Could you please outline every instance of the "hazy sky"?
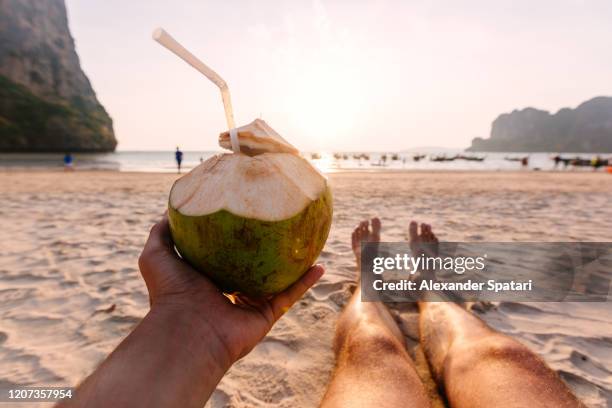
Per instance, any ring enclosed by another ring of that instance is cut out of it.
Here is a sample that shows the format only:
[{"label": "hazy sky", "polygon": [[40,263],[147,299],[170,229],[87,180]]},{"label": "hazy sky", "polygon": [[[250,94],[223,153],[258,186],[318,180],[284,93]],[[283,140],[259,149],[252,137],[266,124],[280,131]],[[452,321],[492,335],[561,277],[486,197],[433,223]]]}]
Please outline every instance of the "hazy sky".
[{"label": "hazy sky", "polygon": [[418,146],[466,147],[474,136],[488,136],[491,121],[500,113],[530,106],[555,111],[599,95],[612,95],[612,0],[567,0],[387,1],[383,0],[285,1],[181,1],[67,0],[69,22],[83,66],[102,102],[114,120],[120,150],[168,150],[179,144],[185,150],[217,149],[217,135],[226,128],[219,90],[207,79],[151,39],[152,29],[161,26],[226,79],[232,94],[236,121],[240,126],[260,116],[300,150],[398,150]]}]

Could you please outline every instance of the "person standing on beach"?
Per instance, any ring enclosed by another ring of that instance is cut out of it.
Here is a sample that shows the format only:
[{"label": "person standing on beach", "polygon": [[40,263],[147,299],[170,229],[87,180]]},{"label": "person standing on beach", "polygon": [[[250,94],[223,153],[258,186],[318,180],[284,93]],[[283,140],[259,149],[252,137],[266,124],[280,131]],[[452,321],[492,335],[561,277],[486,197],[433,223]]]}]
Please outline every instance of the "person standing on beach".
[{"label": "person standing on beach", "polygon": [[183,158],[183,153],[179,148],[177,145],[175,155],[175,159],[177,163],[178,173],[179,175],[181,172],[181,165]]},{"label": "person standing on beach", "polygon": [[73,158],[71,154],[72,153],[66,153],[63,158],[64,168],[65,171],[72,171],[74,170],[73,163]]},{"label": "person standing on beach", "polygon": [[[232,302],[207,278],[195,270],[177,255],[171,238],[167,215],[152,228],[139,260],[139,267],[148,289],[151,307],[146,316],[94,372],[79,385],[72,398],[61,401],[57,407],[172,407],[201,408],[211,396],[217,385],[232,365],[251,351],[266,335],[275,323],[324,273],[323,266],[313,266],[298,281],[283,292],[267,299],[242,299]],[[435,380],[452,408],[584,407],[557,375],[535,354],[519,342],[492,329],[474,315],[452,302],[421,302],[417,303],[420,311],[420,340]],[[332,378],[321,403],[323,408],[350,407],[432,407],[429,396],[405,347],[403,335],[386,306],[380,302],[362,302],[359,284],[338,321],[334,343],[336,363]],[[380,242],[381,222],[375,218],[359,225],[352,234],[352,247],[359,269],[361,242]],[[430,226],[413,222],[410,226],[410,245],[415,254],[424,253],[438,242]]]}]

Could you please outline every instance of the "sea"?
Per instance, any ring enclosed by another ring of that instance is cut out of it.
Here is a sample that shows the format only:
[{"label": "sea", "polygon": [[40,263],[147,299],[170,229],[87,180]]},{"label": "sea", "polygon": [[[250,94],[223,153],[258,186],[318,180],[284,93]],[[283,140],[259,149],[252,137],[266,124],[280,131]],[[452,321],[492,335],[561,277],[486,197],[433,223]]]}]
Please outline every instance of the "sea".
[{"label": "sea", "polygon": [[[305,152],[301,154],[323,172],[362,171],[400,171],[404,170],[421,171],[498,171],[539,170],[543,171],[560,170],[593,171],[590,166],[577,167],[560,164],[556,167],[553,158],[557,153],[491,153],[467,152],[460,150],[443,149],[445,150],[422,152],[415,151],[394,153],[386,152]],[[174,151],[118,151],[118,152],[99,154],[73,154],[75,169],[133,172],[177,172]],[[63,167],[63,154],[41,154],[1,153],[0,158],[0,169],[50,169]],[[187,171],[221,151],[184,151],[182,170]],[[598,154],[578,153],[565,153],[560,156],[566,158],[579,158],[589,161]],[[612,165],[612,155],[598,155],[604,159],[609,159]],[[527,164],[520,163],[523,158],[527,158]],[[606,171],[605,166],[598,171]]]}]

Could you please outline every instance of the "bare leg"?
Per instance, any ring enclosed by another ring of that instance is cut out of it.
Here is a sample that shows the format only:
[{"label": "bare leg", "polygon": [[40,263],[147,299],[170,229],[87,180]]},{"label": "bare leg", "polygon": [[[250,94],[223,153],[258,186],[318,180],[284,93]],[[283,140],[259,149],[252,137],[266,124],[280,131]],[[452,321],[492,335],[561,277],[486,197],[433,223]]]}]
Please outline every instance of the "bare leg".
[{"label": "bare leg", "polygon": [[[448,401],[453,408],[504,407],[584,407],[554,372],[540,358],[519,342],[490,328],[481,320],[456,304],[448,302],[419,302],[421,342],[436,381],[444,387]],[[417,230],[417,225],[413,222],[410,227],[411,247],[416,248],[419,242],[438,242],[429,225],[422,224],[420,235]]]},{"label": "bare leg", "polygon": [[[359,286],[338,321],[334,346],[336,357],[336,366],[333,377],[320,406],[324,407],[430,407],[424,387],[405,348],[403,336],[389,312],[383,304],[375,302],[361,302]],[[362,222],[353,232],[352,243],[359,267],[361,241],[380,241],[380,221],[376,218],[371,221],[372,228],[371,232],[367,221]]]}]

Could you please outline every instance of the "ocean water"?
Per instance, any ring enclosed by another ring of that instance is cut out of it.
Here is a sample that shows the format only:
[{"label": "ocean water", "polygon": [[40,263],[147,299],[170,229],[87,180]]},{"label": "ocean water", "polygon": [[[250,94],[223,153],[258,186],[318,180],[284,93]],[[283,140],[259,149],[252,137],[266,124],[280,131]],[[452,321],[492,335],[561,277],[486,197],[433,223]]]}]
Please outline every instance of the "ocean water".
[{"label": "ocean water", "polygon": [[[509,171],[525,169],[548,171],[555,170],[553,158],[554,153],[466,153],[460,150],[445,150],[425,153],[411,152],[392,153],[370,152],[322,152],[318,153],[306,152],[302,154],[323,172],[354,171],[410,170],[493,171]],[[74,164],[77,169],[127,171],[132,172],[173,172],[177,170],[173,151],[119,151],[119,152],[100,154],[74,154]],[[63,164],[63,154],[22,154],[0,154],[0,169],[5,168],[22,169],[26,168],[35,169],[62,168]],[[208,151],[185,151],[181,170],[188,171],[218,152]],[[450,161],[435,161],[436,158],[445,157],[449,158],[457,155],[480,158],[485,158],[481,161],[458,159]],[[589,160],[597,154],[564,153],[561,157],[572,158],[578,157]],[[558,170],[593,171],[591,167],[576,167],[559,165]],[[507,160],[528,157],[529,163],[524,168],[519,161]],[[605,159],[612,158],[610,155],[600,155]],[[423,156],[419,161],[415,160],[415,156]],[[598,170],[605,171],[605,167]]]}]

